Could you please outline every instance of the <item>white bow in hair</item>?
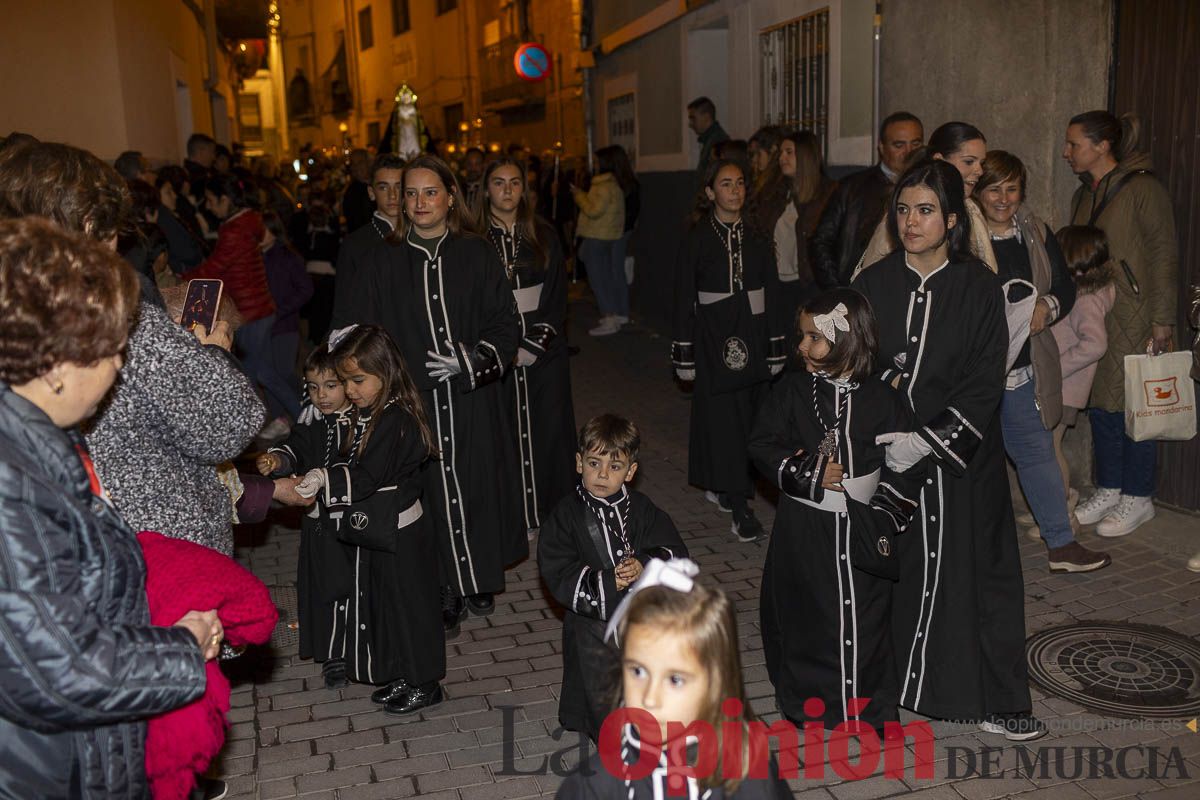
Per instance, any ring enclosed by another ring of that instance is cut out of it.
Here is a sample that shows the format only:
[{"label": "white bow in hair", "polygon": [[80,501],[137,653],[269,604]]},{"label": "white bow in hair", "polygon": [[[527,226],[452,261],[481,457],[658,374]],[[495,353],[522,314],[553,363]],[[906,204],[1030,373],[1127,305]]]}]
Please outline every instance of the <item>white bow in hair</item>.
[{"label": "white bow in hair", "polygon": [[836,330],[849,331],[851,326],[847,320],[848,309],[843,303],[839,303],[827,314],[818,314],[813,317],[813,322],[816,328],[832,343],[836,342]]},{"label": "white bow in hair", "polygon": [[690,592],[694,585],[694,578],[699,572],[699,567],[693,560],[682,558],[674,558],[667,561],[660,559],[652,559],[645,566],[641,576],[629,589],[625,597],[617,607],[610,618],[605,633],[605,642],[615,636],[620,624],[627,612],[630,602],[639,591],[654,586],[663,586],[684,593]]},{"label": "white bow in hair", "polygon": [[332,330],[329,335],[329,343],[328,350],[332,353],[341,342],[354,330],[358,327],[358,324],[353,324],[339,329]]}]

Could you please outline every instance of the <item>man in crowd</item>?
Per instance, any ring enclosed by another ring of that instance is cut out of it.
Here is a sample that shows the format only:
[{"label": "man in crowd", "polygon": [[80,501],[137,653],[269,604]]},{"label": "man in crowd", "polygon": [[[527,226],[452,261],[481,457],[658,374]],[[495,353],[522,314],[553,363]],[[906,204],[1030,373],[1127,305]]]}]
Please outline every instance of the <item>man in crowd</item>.
[{"label": "man in crowd", "polygon": [[217,152],[217,144],[213,138],[203,133],[193,133],[189,138],[186,145],[187,154],[183,166],[187,170],[194,193],[197,182],[202,186],[204,180],[210,175]]},{"label": "man in crowd", "polygon": [[467,208],[474,208],[477,196],[480,190],[485,161],[485,153],[478,147],[471,147],[466,151],[463,163],[462,186]]},{"label": "man in crowd", "polygon": [[893,185],[904,169],[910,156],[923,145],[923,125],[916,116],[907,112],[896,112],[884,119],[880,127],[877,164],[844,179],[830,198],[812,239],[810,257],[816,282],[823,289],[849,286],[852,274],[878,224],[883,218]]},{"label": "man in crowd", "polygon": [[696,171],[702,175],[706,167],[713,158],[713,147],[718,143],[726,141],[730,138],[716,119],[716,108],[714,102],[705,96],[701,96],[687,105],[688,126],[697,134],[701,149]]},{"label": "man in crowd", "polygon": [[346,221],[345,230],[349,233],[356,231],[369,221],[376,207],[371,194],[371,157],[366,149],[356,148],[350,152],[348,168],[351,179],[344,192],[342,199],[342,215]]},{"label": "man in crowd", "polygon": [[142,180],[154,187],[156,180],[156,176],[150,168],[147,160],[140,151],[123,151],[114,162],[114,169],[127,181]]},{"label": "man in crowd", "polygon": [[368,221],[343,239],[338,254],[334,300],[333,327],[342,327],[353,316],[346,305],[355,273],[365,260],[370,250],[384,242],[398,226],[403,208],[403,176],[404,160],[396,154],[386,153],[377,156],[369,169],[370,183],[367,193],[375,208]]}]

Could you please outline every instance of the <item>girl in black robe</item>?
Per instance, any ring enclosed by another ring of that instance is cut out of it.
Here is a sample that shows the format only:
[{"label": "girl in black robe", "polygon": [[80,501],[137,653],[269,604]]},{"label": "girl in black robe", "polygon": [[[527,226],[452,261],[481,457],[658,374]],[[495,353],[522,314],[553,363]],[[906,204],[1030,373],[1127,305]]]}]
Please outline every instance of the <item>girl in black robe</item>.
[{"label": "girl in black robe", "polygon": [[703,188],[693,214],[693,223],[682,245],[676,266],[674,328],[672,363],[680,381],[694,381],[689,436],[689,482],[707,490],[705,497],[733,516],[732,532],[745,542],[761,538],[764,530],[747,503],[754,494],[747,443],[768,380],[784,367],[784,322],[779,317],[777,278],[771,241],[741,221],[746,192],[743,168],[732,160],[717,160],[706,170]]},{"label": "girl in black robe", "polygon": [[895,596],[894,640],[900,675],[900,704],[931,717],[980,721],[984,730],[1024,741],[1042,735],[1044,727],[1032,717],[1025,659],[1024,588],[997,408],[1005,385],[1008,333],[999,278],[969,253],[969,219],[964,207],[963,182],[957,169],[943,161],[923,161],[904,173],[892,197],[887,225],[902,248],[864,271],[852,285],[872,302],[879,327],[881,377],[907,396],[918,425],[916,432],[889,437],[888,465],[900,471],[928,456],[930,471],[922,491],[919,520],[900,541],[900,579]]},{"label": "girl in black robe", "polygon": [[573,444],[575,428],[565,331],[567,303],[566,272],[557,236],[549,226],[535,218],[525,196],[524,165],[508,157],[490,162],[484,173],[476,217],[486,225],[486,235],[497,251],[511,285],[519,317],[521,339],[515,363],[504,379],[512,421],[511,429],[520,458],[520,492],[525,524],[531,535],[540,527],[542,518],[572,487]]},{"label": "girl in black robe", "polygon": [[[297,612],[299,627],[299,656],[320,662],[326,688],[341,688],[347,684],[345,664],[347,605],[353,583],[352,550],[336,538],[341,514],[332,515],[321,504],[314,504],[301,520],[301,536],[297,574]],[[286,440],[271,448],[256,461],[261,473],[275,477],[303,474],[314,468],[329,467],[342,460],[342,452],[348,452],[353,434],[352,404],[346,399],[345,389],[327,343],[323,341],[307,358],[304,367],[305,388],[315,413],[309,413],[312,418],[294,425]]]},{"label": "girl in black robe", "polygon": [[426,421],[423,406],[396,345],[381,327],[356,326],[331,333],[334,360],[354,409],[352,435],[333,466],[310,470],[295,489],[303,497],[317,496],[324,513],[337,518],[337,537],[352,548],[352,584],[344,607],[346,675],[354,681],[382,685],[371,697],[389,713],[406,714],[442,702],[440,682],[445,673],[445,639],[438,615],[440,582],[431,568],[437,557],[434,529],[421,498],[423,492],[422,467],[438,449]]},{"label": "girl in black robe", "polygon": [[[797,334],[800,369],[785,373],[763,404],[749,448],[759,471],[779,487],[782,493],[766,559],[761,591],[760,616],[766,665],[782,713],[797,724],[819,715],[827,728],[858,720],[882,732],[884,722],[897,720],[898,689],[891,640],[892,587],[899,573],[894,541],[916,512],[922,472],[915,468],[901,475],[884,467],[884,446],[875,444],[876,435],[911,429],[908,407],[898,391],[871,377],[878,336],[868,302],[855,291],[839,288],[806,303],[798,313]],[[824,714],[814,713],[804,704],[812,697],[824,703]],[[865,708],[852,699],[870,700]]]},{"label": "girl in black robe", "polygon": [[493,246],[470,230],[463,213],[457,183],[447,164],[433,156],[421,156],[408,163],[404,176],[406,231],[388,246],[370,250],[352,287],[346,314],[351,321],[382,325],[399,345],[424,402],[426,413],[440,450],[440,459],[426,470],[426,505],[437,529],[445,594],[442,618],[447,630],[455,630],[468,605],[477,613],[490,614],[494,607],[493,594],[503,591],[505,566],[529,556],[519,498],[519,469],[501,377],[515,357],[521,335],[512,292]]}]

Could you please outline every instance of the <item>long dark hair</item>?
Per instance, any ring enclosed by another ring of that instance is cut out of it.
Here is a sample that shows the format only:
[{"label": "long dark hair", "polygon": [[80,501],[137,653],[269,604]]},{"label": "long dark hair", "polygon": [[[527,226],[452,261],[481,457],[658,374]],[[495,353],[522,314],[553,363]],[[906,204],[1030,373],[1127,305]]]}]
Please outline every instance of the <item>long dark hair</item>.
[{"label": "long dark hair", "polygon": [[534,264],[541,269],[545,269],[548,257],[546,248],[539,238],[537,222],[533,207],[528,198],[529,186],[527,169],[521,161],[507,156],[492,161],[486,165],[481,181],[481,189],[477,194],[473,211],[477,224],[482,231],[486,232],[491,221],[490,198],[488,191],[489,181],[494,172],[505,165],[517,169],[522,179],[522,194],[516,210],[516,218],[514,226],[522,240],[528,242],[534,254]]},{"label": "long dark hair", "polygon": [[793,144],[796,154],[796,173],[792,181],[791,192],[792,199],[798,204],[808,203],[815,198],[824,176],[824,172],[819,141],[814,133],[808,130],[801,130],[789,134],[784,138]]},{"label": "long dark hair", "polygon": [[614,175],[623,194],[627,196],[639,187],[639,183],[633,170],[625,149],[619,145],[611,145],[600,149],[596,152],[597,160],[597,173],[608,171]]},{"label": "long dark hair", "polygon": [[848,373],[853,381],[861,382],[871,375],[878,348],[878,328],[869,300],[855,289],[837,288],[823,293],[803,304],[796,314],[795,325],[797,334],[801,337],[800,324],[801,314],[829,314],[840,303],[847,309],[846,320],[850,327],[849,331],[838,331],[837,340],[832,342],[825,358],[815,363],[831,377],[836,378]]},{"label": "long dark hair", "polygon": [[[421,398],[410,375],[398,346],[384,328],[374,325],[359,325],[344,338],[333,351],[334,360],[339,367],[352,358],[363,372],[376,377],[382,382],[381,391],[369,411],[370,419],[359,446],[358,455],[364,451],[386,405],[393,401],[416,420],[427,456],[436,456],[438,451],[436,442],[428,424]],[[355,407],[353,419],[356,425],[362,411]],[[348,450],[350,441],[349,437],[344,447]]]},{"label": "long dark hair", "polygon": [[253,188],[235,174],[214,174],[205,181],[203,189],[218,198],[229,197],[232,205],[231,214],[238,210],[257,206],[257,200],[253,195]]},{"label": "long dark hair", "polygon": [[[933,192],[938,200],[944,222],[947,226],[946,239],[948,246],[948,257],[951,262],[976,260],[970,249],[970,220],[965,207],[965,189],[961,174],[952,164],[940,159],[927,158],[911,166],[897,182],[889,203],[887,222],[888,233],[894,242],[901,242],[897,220],[897,208],[902,190],[915,186],[925,186]],[[949,214],[956,214],[956,225],[952,228],[947,227]]]},{"label": "long dark hair", "polygon": [[[477,235],[478,231],[470,209],[466,208],[463,193],[453,171],[446,162],[436,155],[423,154],[405,163],[402,188],[406,193],[409,176],[413,170],[422,169],[432,171],[438,176],[447,192],[453,201],[446,216],[447,228],[453,235]],[[408,230],[401,232],[399,228],[394,232],[402,237]],[[408,222],[404,227],[406,229],[412,223]]]},{"label": "long dark hair", "polygon": [[954,155],[967,141],[980,140],[986,142],[986,138],[978,128],[970,124],[956,121],[952,121],[943,124],[935,130],[926,143],[925,151],[928,156],[940,155],[944,158]]},{"label": "long dark hair", "polygon": [[271,232],[274,236],[277,244],[299,255],[299,253],[292,243],[285,224],[281,216],[273,210],[267,209],[261,214],[265,228]]},{"label": "long dark hair", "polygon": [[1106,110],[1093,110],[1076,115],[1070,119],[1069,125],[1079,125],[1083,133],[1095,146],[1104,141],[1110,142],[1110,152],[1114,159],[1119,162],[1137,150],[1140,133],[1140,118],[1129,111],[1118,118]]},{"label": "long dark hair", "polygon": [[[712,188],[718,175],[723,168],[732,166],[740,172],[745,181],[747,176],[745,164],[732,159],[720,159],[711,162],[705,170],[701,186],[696,196],[690,218],[690,223],[694,225],[700,222],[713,212],[715,203],[707,197],[705,189]],[[743,205],[743,218],[745,218],[750,198],[748,196]],[[748,180],[746,185],[747,195],[752,191]]]}]

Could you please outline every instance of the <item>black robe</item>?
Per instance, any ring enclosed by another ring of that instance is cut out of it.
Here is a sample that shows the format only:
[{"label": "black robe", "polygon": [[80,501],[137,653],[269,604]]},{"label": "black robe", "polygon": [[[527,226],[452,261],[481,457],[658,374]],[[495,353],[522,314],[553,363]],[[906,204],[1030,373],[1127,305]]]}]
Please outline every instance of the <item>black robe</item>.
[{"label": "black robe", "polygon": [[[422,516],[397,528],[394,552],[355,547],[350,548],[353,580],[344,612],[346,674],[355,681],[382,685],[404,677],[412,686],[438,681],[445,675],[445,641],[441,613],[440,583],[436,571],[438,552],[432,516],[422,502]],[[416,419],[396,403],[384,407],[361,455],[358,448],[370,421],[366,416],[357,418],[349,458],[323,470],[327,480],[317,499],[342,532],[357,526],[354,514],[363,512],[364,504],[382,492],[394,492],[395,502],[387,507],[408,510],[421,501],[423,465],[427,463],[427,455]]]},{"label": "black robe", "polygon": [[340,245],[335,270],[335,288],[333,301],[332,328],[339,328],[356,321],[353,300],[355,296],[354,283],[364,264],[369,260],[368,255],[373,249],[382,245],[391,235],[393,230],[390,222],[376,211],[369,219],[368,224],[362,226],[345,236]]},{"label": "black robe", "polygon": [[[383,325],[399,346],[424,402],[428,421],[441,449],[441,457],[426,470],[426,510],[434,517],[442,558],[443,582],[463,596],[504,591],[504,567],[528,556],[528,542],[520,505],[518,460],[500,378],[516,354],[520,333],[512,292],[494,249],[482,238],[446,234],[433,254],[406,241],[372,248],[353,283],[346,315],[335,326],[355,322]],[[463,372],[449,381],[439,382],[429,375],[425,365],[428,351],[456,356]]]},{"label": "black robe", "polygon": [[[314,503],[302,519],[296,583],[300,657],[323,662],[332,658],[344,658],[345,606],[353,587],[353,549],[339,541],[336,536],[338,519],[332,518],[325,507]],[[286,439],[267,451],[281,458],[282,464],[271,476],[303,475],[311,469],[330,466],[343,460],[340,455],[343,445],[348,446],[352,435],[351,409],[348,405],[346,410],[323,416],[311,422],[294,426]]]},{"label": "black robe", "polygon": [[[768,753],[763,754],[768,759],[768,778],[743,778],[735,792],[727,794],[721,786],[706,791],[695,779],[678,776],[687,783],[678,787],[678,791],[672,795],[669,781],[668,754],[665,749],[659,748],[658,766],[644,778],[628,781],[608,771],[599,753],[593,754],[586,765],[569,775],[556,792],[555,800],[666,800],[675,797],[685,800],[791,800],[793,795],[788,785],[779,775],[776,759]],[[624,763],[632,766],[647,757],[641,753],[641,745],[632,726],[626,726],[621,735],[619,752]],[[688,755],[688,762],[694,764],[696,751],[693,746]]]},{"label": "black robe", "polygon": [[[770,373],[784,365],[784,333],[777,275],[771,241],[739,222],[736,230],[710,216],[697,222],[686,235],[676,262],[673,361],[676,371],[694,370],[695,376],[689,432],[689,483],[713,491],[749,497],[754,493],[747,444]],[[716,376],[727,374],[723,363],[744,377],[742,387],[728,392],[715,384]],[[740,248],[741,270],[729,248]],[[703,302],[721,295],[729,295],[715,302]]]},{"label": "black robe", "polygon": [[594,741],[615,697],[618,659],[616,649],[603,641],[607,621],[627,592],[616,588],[615,567],[627,557],[626,546],[644,566],[651,558],[687,557],[688,552],[670,518],[643,494],[623,487],[620,493],[609,499],[597,499],[580,488],[563,498],[543,522],[538,539],[537,558],[541,576],[555,599],[567,611],[563,623],[563,675],[558,719],[565,729],[587,733]]},{"label": "black robe", "polygon": [[1031,707],[1025,659],[1024,588],[997,408],[1004,390],[1008,334],[999,279],[978,261],[948,264],[925,279],[907,265],[901,249],[864,271],[853,284],[872,304],[879,326],[881,380],[898,382],[913,408],[921,436],[933,449],[921,498],[920,525],[914,525],[900,542],[901,575],[895,596],[893,629],[901,686],[901,705],[933,717],[976,721],[987,714],[1028,711]]},{"label": "black robe", "polygon": [[569,360],[566,345],[567,280],[563,258],[555,232],[540,222],[537,234],[548,255],[545,267],[535,262],[535,254],[528,242],[496,225],[489,226],[488,236],[506,269],[517,306],[521,335],[520,349],[537,358],[532,365],[512,368],[504,377],[508,407],[512,417],[511,429],[520,458],[520,489],[526,528],[539,528],[542,518],[575,484],[574,454],[576,433],[571,391]]},{"label": "black robe", "polygon": [[[812,696],[825,702],[823,721],[827,728],[857,718],[880,730],[885,721],[897,720],[898,687],[891,638],[892,583],[899,574],[894,540],[915,514],[924,471],[918,467],[897,475],[884,465],[884,447],[874,444],[877,434],[911,430],[911,415],[901,394],[873,377],[861,385],[839,386],[805,372],[787,372],[773,388],[761,408],[749,449],[759,471],[782,491],[764,568],[759,607],[766,664],[781,713],[799,723],[809,718],[803,703]],[[836,493],[820,489],[818,448],[830,426],[838,430],[837,454],[832,460],[844,466],[846,480],[880,473],[877,489],[856,499],[843,494],[845,511],[814,507],[810,502],[836,498]],[[855,710],[850,698],[869,698],[869,706]],[[814,387],[821,416],[814,411]]]}]

